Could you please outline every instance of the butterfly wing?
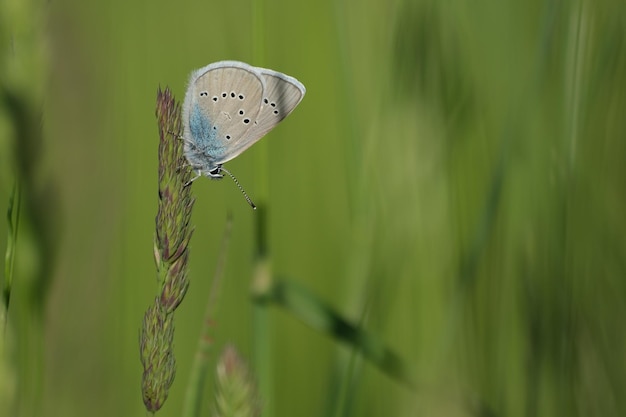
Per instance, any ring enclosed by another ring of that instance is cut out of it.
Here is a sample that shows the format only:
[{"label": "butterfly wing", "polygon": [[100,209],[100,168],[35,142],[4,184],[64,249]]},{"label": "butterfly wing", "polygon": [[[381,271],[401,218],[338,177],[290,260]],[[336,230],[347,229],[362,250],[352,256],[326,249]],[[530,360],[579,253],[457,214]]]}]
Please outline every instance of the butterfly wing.
[{"label": "butterfly wing", "polygon": [[222,61],[194,71],[191,75],[183,107],[185,154],[193,168],[210,171],[218,165],[234,157],[233,151],[241,140],[254,125],[259,116],[265,85],[264,79],[255,68],[244,63],[233,61]]},{"label": "butterfly wing", "polygon": [[303,98],[306,91],[304,85],[294,78],[279,72],[262,68],[254,68],[264,80],[265,88],[259,113],[251,128],[247,130],[245,135],[237,139],[229,153],[229,159],[236,157],[255,143],[276,126],[281,121],[291,113]]}]

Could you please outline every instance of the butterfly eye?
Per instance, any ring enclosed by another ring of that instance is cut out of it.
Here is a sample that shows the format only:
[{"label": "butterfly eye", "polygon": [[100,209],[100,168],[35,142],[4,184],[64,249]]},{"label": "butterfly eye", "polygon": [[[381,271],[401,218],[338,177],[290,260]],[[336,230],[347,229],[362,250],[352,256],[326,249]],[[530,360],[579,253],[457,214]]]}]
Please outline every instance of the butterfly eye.
[{"label": "butterfly eye", "polygon": [[230,94],[232,98],[235,98],[236,97],[236,93],[235,92],[231,92]]},{"label": "butterfly eye", "polygon": [[243,100],[245,98],[243,94],[239,94],[238,98],[241,100]]},{"label": "butterfly eye", "polygon": [[226,98],[228,94],[225,92],[223,92],[222,95],[223,98]]},{"label": "butterfly eye", "polygon": [[200,97],[204,97],[208,96],[208,92],[207,91],[203,91],[199,93]]}]

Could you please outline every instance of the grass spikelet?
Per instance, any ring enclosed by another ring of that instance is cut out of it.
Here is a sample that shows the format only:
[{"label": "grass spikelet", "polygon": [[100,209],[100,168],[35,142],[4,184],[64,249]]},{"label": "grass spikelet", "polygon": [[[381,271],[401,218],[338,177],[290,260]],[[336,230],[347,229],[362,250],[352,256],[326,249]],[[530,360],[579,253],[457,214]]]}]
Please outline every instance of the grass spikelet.
[{"label": "grass spikelet", "polygon": [[148,411],[154,412],[160,409],[167,398],[169,389],[173,382],[176,370],[173,349],[174,323],[173,313],[182,301],[188,289],[187,267],[189,254],[188,245],[193,231],[190,225],[190,219],[194,201],[189,187],[184,186],[190,180],[190,171],[185,165],[183,150],[183,143],[177,136],[181,129],[181,109],[168,88],[164,91],[158,90],[156,114],[159,129],[158,212],[155,220],[156,228],[154,243],[154,254],[160,291],[153,304],[145,313],[140,338],[140,356],[143,367],[142,390],[144,403]]}]

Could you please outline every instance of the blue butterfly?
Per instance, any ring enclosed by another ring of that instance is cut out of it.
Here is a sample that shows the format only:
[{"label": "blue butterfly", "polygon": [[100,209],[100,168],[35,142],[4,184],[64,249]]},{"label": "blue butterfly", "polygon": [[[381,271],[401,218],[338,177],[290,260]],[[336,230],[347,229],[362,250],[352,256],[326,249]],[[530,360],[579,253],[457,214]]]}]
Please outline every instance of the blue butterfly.
[{"label": "blue butterfly", "polygon": [[192,72],[183,105],[184,145],[184,153],[188,162],[197,175],[190,182],[203,175],[215,179],[223,178],[222,171],[231,176],[252,207],[255,207],[232,174],[224,168],[223,164],[233,159],[254,144],[292,112],[302,99],[306,91],[304,85],[294,78],[272,70],[254,67],[242,62],[234,61],[220,61]]}]

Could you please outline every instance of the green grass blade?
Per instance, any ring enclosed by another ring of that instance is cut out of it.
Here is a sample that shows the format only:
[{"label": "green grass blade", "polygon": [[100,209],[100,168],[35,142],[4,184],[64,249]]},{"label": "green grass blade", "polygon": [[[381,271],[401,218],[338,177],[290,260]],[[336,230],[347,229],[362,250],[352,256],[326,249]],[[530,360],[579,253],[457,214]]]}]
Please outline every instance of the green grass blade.
[{"label": "green grass blade", "polygon": [[21,208],[21,189],[18,181],[16,180],[13,187],[8,206],[7,215],[8,230],[7,239],[7,244],[5,258],[5,278],[2,293],[3,303],[4,309],[3,314],[5,314],[3,322],[6,320],[6,312],[9,308],[14,270],[14,265],[19,227]]},{"label": "green grass blade", "polygon": [[347,320],[321,299],[310,292],[305,288],[296,285],[293,281],[276,278],[266,293],[256,293],[257,300],[273,303],[283,308],[297,318],[313,328],[337,340],[345,343],[352,347],[363,355],[365,359],[376,366],[390,377],[412,388],[416,385],[405,361],[389,348],[379,338]]}]

